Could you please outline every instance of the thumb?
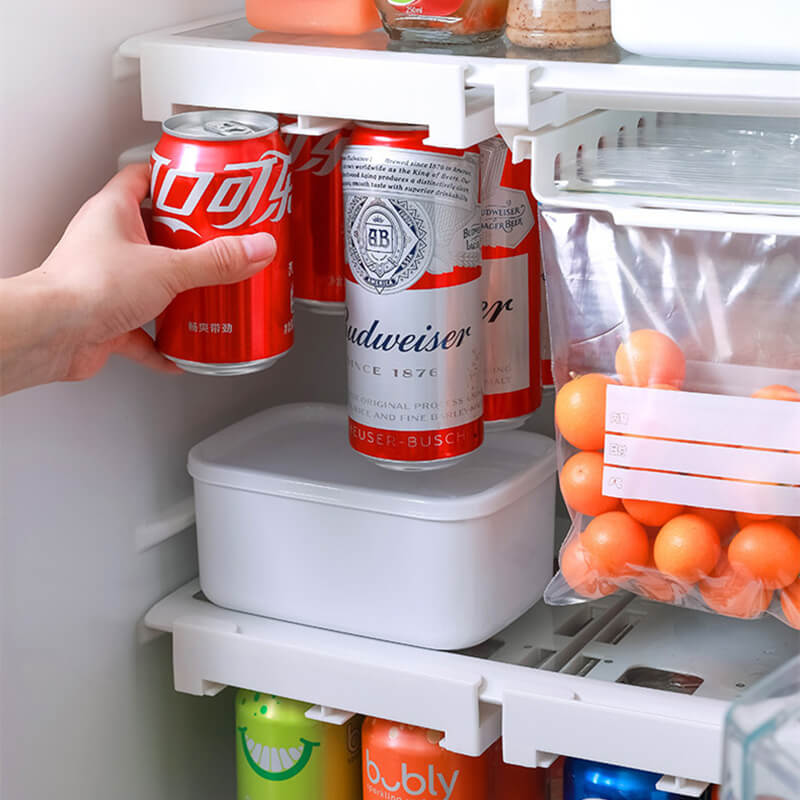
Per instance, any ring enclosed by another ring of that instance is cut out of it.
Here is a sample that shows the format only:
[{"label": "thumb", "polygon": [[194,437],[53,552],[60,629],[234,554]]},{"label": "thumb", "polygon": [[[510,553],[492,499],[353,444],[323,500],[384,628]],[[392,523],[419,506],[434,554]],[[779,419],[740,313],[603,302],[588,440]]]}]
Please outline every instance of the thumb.
[{"label": "thumb", "polygon": [[235,283],[250,277],[266,267],[274,259],[277,248],[274,237],[267,233],[262,232],[244,236],[228,236],[213,239],[193,248],[173,251],[173,287],[175,291],[180,292],[196,287]]}]

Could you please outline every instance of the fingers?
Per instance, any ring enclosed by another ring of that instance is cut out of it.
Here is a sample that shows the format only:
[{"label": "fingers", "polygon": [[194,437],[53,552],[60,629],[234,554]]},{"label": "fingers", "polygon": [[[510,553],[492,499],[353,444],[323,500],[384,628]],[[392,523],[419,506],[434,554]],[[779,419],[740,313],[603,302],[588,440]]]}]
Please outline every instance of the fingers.
[{"label": "fingers", "polygon": [[269,234],[263,232],[246,236],[216,238],[191,249],[173,251],[171,257],[170,274],[164,276],[168,281],[171,289],[177,293],[196,287],[235,283],[251,276],[263,269],[274,259],[276,252],[276,243],[274,238]]},{"label": "fingers", "polygon": [[123,356],[154,370],[167,373],[178,374],[182,372],[179,367],[159,353],[156,349],[154,341],[141,327],[118,337],[113,344],[112,351],[116,354]]},{"label": "fingers", "polygon": [[135,163],[127,166],[115,175],[109,182],[106,188],[120,191],[125,195],[134,197],[138,206],[148,195],[150,180],[149,176],[150,172],[148,163]]}]

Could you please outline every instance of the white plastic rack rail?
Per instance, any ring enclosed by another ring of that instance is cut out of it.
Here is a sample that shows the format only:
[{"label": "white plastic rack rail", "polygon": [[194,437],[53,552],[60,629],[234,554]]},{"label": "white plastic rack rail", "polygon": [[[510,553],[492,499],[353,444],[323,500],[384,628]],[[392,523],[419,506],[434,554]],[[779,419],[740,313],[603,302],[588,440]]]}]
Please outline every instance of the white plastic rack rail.
[{"label": "white plastic rack rail", "polygon": [[229,15],[133,37],[120,47],[115,62],[116,75],[122,79],[140,70],[143,118],[160,121],[180,109],[197,106],[239,108],[302,115],[314,128],[315,118],[366,119],[429,125],[431,143],[452,147],[472,145],[494,134],[495,126],[529,130],[564,123],[596,109],[660,111],[800,117],[800,68],[659,60],[633,56],[614,45],[574,55],[544,54],[500,44],[464,51],[398,49],[381,30],[355,37],[291,36],[259,32],[238,15]]},{"label": "white plastic rack rail", "polygon": [[662,787],[697,798],[708,783],[721,782],[722,725],[730,700],[800,651],[800,634],[773,619],[738,621],[661,605],[622,595],[589,604],[555,608],[540,603],[494,638],[466,652],[437,652],[277,621],[222,609],[205,601],[195,580],[161,601],[145,617],[147,628],[172,633],[175,689],[195,695],[213,695],[229,685],[304,699],[319,706],[381,717],[444,731],[443,747],[459,753],[477,756],[502,734],[505,761],[526,766],[548,766],[559,755],[570,755],[663,773]]},{"label": "white plastic rack rail", "polygon": [[238,15],[229,15],[134,37],[119,47],[114,66],[120,81],[140,74],[143,118],[159,122],[177,111],[200,107],[238,108],[298,115],[298,124],[284,129],[318,136],[354,119],[423,124],[430,128],[430,144],[454,147],[469,146],[493,136],[499,130],[513,148],[515,160],[531,158],[533,195],[542,203],[608,210],[619,224],[755,233],[800,235],[800,206],[748,206],[723,200],[703,201],[680,198],[560,191],[553,177],[558,164],[573,164],[579,147],[588,155],[602,139],[606,146],[635,146],[638,124],[656,125],[656,111],[794,118],[800,131],[800,67],[790,67],[655,60],[631,55],[614,45],[573,55],[536,53],[503,44],[459,51],[398,49],[381,30],[355,37],[293,36],[259,32]]}]

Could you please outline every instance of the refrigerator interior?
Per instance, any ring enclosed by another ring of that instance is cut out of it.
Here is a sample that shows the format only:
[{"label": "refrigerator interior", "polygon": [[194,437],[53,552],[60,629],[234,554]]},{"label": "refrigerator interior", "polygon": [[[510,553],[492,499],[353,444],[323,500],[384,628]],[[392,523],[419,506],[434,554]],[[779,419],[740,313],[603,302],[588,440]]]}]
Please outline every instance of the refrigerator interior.
[{"label": "refrigerator interior", "polygon": [[[184,466],[188,449],[211,433],[266,406],[304,400],[345,402],[344,344],[340,319],[297,310],[296,343],[290,356],[262,374],[236,378],[157,376],[118,358],[90,382],[39,387],[2,399],[0,418],[0,796],[7,798],[204,799],[233,796],[233,717],[228,683],[290,694],[360,712],[419,714],[418,721],[447,728],[449,745],[461,753],[482,748],[503,729],[509,760],[530,765],[549,761],[548,748],[568,739],[564,731],[538,732],[536,719],[565,719],[565,730],[595,725],[611,708],[620,733],[596,744],[595,756],[608,755],[624,736],[637,735],[636,758],[647,760],[648,736],[707,744],[719,737],[725,705],[747,684],[798,650],[798,637],[767,621],[745,642],[744,623],[724,624],[700,614],[683,637],[681,612],[642,603],[599,603],[574,618],[565,611],[536,610],[492,644],[465,655],[433,653],[225,612],[196,597],[197,558],[190,513],[191,482]],[[4,174],[2,187],[3,278],[39,265],[78,206],[114,172],[119,154],[157,138],[159,120],[180,107],[233,105],[305,115],[304,125],[325,124],[325,118],[378,118],[427,123],[439,143],[462,144],[487,137],[498,124],[522,156],[551,153],[549,140],[531,145],[529,130],[555,126],[596,108],[796,114],[800,104],[800,71],[690,67],[673,77],[669,65],[621,56],[615,46],[596,53],[595,63],[530,62],[525,52],[498,59],[391,53],[368,37],[363,51],[342,59],[333,48],[310,55],[296,41],[267,36],[263,51],[243,43],[256,34],[240,21],[239,3],[210,0],[135,3],[124,7],[92,0],[56,6],[35,0],[5,9],[2,50]],[[634,695],[618,682],[610,650],[632,632],[622,660],[633,669],[644,652],[656,659],[697,656],[709,641],[730,649],[730,669],[715,670],[698,697],[644,690]],[[208,37],[234,40],[236,45],[205,49],[194,34],[129,38],[231,11]],[[675,776],[671,784],[695,796],[720,770],[696,757],[693,776]],[[331,93],[330,85],[359,78],[383,86],[383,92]],[[528,428],[552,435],[552,391]],[[401,664],[412,704],[388,692],[398,675],[388,665]],[[430,91],[394,91],[410,76],[430,76]],[[315,80],[288,79],[301,58],[315,69]],[[295,647],[306,653],[311,673],[291,672]],[[362,692],[342,666],[366,671]],[[665,633],[659,650],[645,631]],[[654,757],[642,767],[671,762]]]}]

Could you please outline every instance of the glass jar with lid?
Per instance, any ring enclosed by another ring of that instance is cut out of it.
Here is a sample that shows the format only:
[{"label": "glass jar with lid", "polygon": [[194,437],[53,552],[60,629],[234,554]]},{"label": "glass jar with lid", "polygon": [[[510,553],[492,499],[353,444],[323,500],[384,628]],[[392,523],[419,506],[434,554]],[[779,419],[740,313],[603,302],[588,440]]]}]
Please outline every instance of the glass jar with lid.
[{"label": "glass jar with lid", "polygon": [[612,42],[609,0],[509,0],[507,36],[512,43],[526,47],[557,49],[572,49],[598,47]]},{"label": "glass jar with lid", "polygon": [[508,0],[375,0],[384,27],[392,39],[430,43],[463,44],[489,41],[502,35],[505,24]]}]

